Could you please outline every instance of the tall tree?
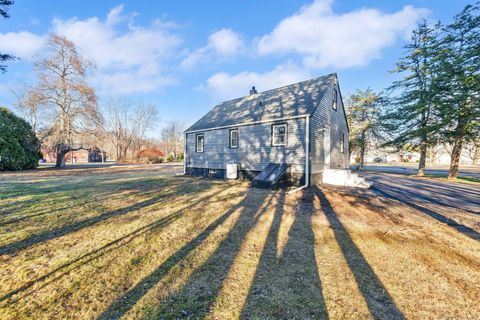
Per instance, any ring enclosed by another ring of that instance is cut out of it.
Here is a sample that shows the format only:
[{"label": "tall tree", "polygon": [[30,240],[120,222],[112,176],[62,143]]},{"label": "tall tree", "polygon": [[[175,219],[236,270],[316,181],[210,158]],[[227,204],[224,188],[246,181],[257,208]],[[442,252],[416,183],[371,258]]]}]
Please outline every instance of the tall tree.
[{"label": "tall tree", "polygon": [[465,148],[467,152],[468,157],[472,160],[472,164],[474,165],[478,165],[480,162],[480,138],[477,139],[477,140],[470,142],[472,143],[467,144]]},{"label": "tall tree", "polygon": [[[14,1],[12,0],[0,0],[0,15],[4,18],[9,18],[10,16],[8,10],[9,10],[9,6],[13,5]],[[7,67],[3,62],[10,60],[14,60],[17,58],[14,56],[9,54],[1,53],[0,51],[0,72],[4,73],[7,69]]]},{"label": "tall tree", "polygon": [[368,89],[364,91],[358,90],[347,99],[347,118],[350,130],[350,153],[357,151],[360,157],[359,170],[363,170],[364,166],[364,160],[365,152],[377,142],[381,139],[379,134],[380,130],[380,119],[382,99],[379,94],[374,93],[372,90]]},{"label": "tall tree", "polygon": [[440,65],[438,81],[437,101],[440,111],[442,134],[446,141],[453,144],[448,178],[455,179],[458,174],[460,158],[464,144],[477,139],[480,134],[480,18],[479,14],[480,1],[473,5],[468,5],[454,18],[454,22],[444,28],[445,35],[440,43],[439,57]]},{"label": "tall tree", "polygon": [[38,84],[29,91],[30,99],[43,109],[45,113],[50,116],[48,129],[43,131],[55,145],[57,154],[56,167],[65,167],[65,153],[85,148],[79,139],[84,133],[97,126],[101,120],[101,116],[97,109],[95,90],[87,83],[87,75],[93,67],[92,63],[81,56],[77,51],[73,42],[62,36],[53,35],[49,38],[47,49],[48,54],[46,58],[40,60],[35,63],[35,69],[38,76]]},{"label": "tall tree", "polygon": [[439,35],[440,25],[430,26],[424,21],[413,31],[410,43],[405,46],[406,55],[399,60],[393,72],[402,74],[403,78],[393,83],[390,89],[393,94],[389,110],[382,121],[392,136],[388,144],[400,148],[408,143],[414,147],[419,147],[420,155],[418,171],[418,176],[424,176],[427,152],[427,147],[435,145],[436,134],[439,128],[436,122],[434,99],[435,89],[435,82],[438,65],[436,58],[437,42]]}]

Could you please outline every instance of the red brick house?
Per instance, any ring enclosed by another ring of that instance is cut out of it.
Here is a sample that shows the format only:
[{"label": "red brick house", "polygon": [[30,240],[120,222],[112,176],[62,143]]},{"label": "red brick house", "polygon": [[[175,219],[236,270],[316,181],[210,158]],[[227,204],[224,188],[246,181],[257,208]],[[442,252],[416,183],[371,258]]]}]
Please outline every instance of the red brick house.
[{"label": "red brick house", "polygon": [[[65,156],[65,162],[70,163],[85,163],[98,162],[102,162],[102,153],[99,148],[94,147],[88,150],[84,150],[84,149],[76,151],[72,151],[68,152]],[[48,162],[56,162],[55,153],[48,152],[42,149],[44,159]],[[104,161],[106,160],[107,156],[105,152],[103,152]]]}]

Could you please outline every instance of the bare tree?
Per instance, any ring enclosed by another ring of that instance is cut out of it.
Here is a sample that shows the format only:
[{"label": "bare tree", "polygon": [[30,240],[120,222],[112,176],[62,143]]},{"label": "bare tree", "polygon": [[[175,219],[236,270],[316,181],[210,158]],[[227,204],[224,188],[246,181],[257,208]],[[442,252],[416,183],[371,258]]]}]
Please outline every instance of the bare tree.
[{"label": "bare tree", "polygon": [[468,157],[472,160],[472,164],[474,165],[478,165],[480,162],[480,140],[476,140],[466,145],[465,148],[467,152]]},{"label": "bare tree", "polygon": [[85,133],[98,126],[101,121],[101,116],[97,109],[95,90],[87,82],[87,74],[94,68],[93,63],[83,58],[77,51],[73,42],[62,36],[52,35],[48,41],[48,53],[47,57],[36,62],[35,69],[38,76],[38,84],[29,90],[26,101],[31,101],[35,108],[44,108],[49,116],[47,128],[43,132],[50,142],[55,144],[56,154],[56,167],[65,167],[65,154],[71,151],[85,149],[81,141]]},{"label": "bare tree", "polygon": [[167,154],[171,154],[176,160],[179,153],[183,152],[183,144],[184,140],[183,133],[185,126],[178,121],[171,121],[161,130],[161,144],[164,150]]},{"label": "bare tree", "polygon": [[146,130],[151,127],[157,117],[156,106],[149,104],[133,105],[125,101],[113,102],[108,103],[104,110],[104,114],[105,124],[104,128],[105,134],[113,145],[115,150],[117,160],[127,160],[128,154],[140,150],[143,139],[144,140]]},{"label": "bare tree", "polygon": [[453,149],[453,144],[449,143],[442,143],[443,150],[449,155],[451,156]]},{"label": "bare tree", "polygon": [[438,160],[445,152],[444,148],[440,145],[433,145],[428,148],[429,154],[430,164],[433,165],[434,165],[438,163]]},{"label": "bare tree", "polygon": [[45,124],[46,115],[46,111],[42,106],[41,102],[41,98],[35,90],[30,90],[27,88],[17,92],[12,90],[12,92],[16,97],[15,107],[19,112],[24,119],[30,124],[34,132],[39,132]]}]

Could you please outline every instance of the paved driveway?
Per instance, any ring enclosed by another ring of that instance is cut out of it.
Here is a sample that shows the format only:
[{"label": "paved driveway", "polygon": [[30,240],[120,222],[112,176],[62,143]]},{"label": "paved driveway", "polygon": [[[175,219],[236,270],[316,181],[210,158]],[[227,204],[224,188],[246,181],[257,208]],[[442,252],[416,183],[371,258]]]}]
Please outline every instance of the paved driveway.
[{"label": "paved driveway", "polygon": [[439,222],[446,224],[454,228],[472,238],[480,241],[480,186],[474,185],[436,181],[429,179],[389,174],[377,173],[367,173],[366,178],[374,183],[371,190],[381,196],[396,200],[433,218]]},{"label": "paved driveway", "polygon": [[480,215],[480,186],[476,185],[443,182],[430,179],[425,179],[414,177],[376,173],[365,174],[367,179],[374,182],[373,190],[390,194],[402,202],[406,201],[421,202],[432,204],[479,213]]}]

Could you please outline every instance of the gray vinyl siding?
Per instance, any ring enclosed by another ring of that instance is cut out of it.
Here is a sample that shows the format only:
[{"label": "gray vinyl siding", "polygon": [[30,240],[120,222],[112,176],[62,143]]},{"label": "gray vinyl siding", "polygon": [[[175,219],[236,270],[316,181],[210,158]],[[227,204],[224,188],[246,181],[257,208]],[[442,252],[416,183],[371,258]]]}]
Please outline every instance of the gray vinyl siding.
[{"label": "gray vinyl siding", "polygon": [[[345,116],[344,107],[339,87],[337,83],[337,111],[332,108],[333,100],[334,86],[331,86],[328,91],[321,100],[311,119],[311,151],[310,155],[311,165],[311,173],[322,173],[324,166],[324,136],[327,131],[322,130],[328,125],[330,128],[330,168],[347,168],[349,163],[349,156],[348,152],[349,148],[348,138],[349,134]],[[345,138],[344,143],[344,154],[340,150],[340,141],[341,133],[343,133]]]},{"label": "gray vinyl siding", "polygon": [[[222,129],[208,130],[192,133],[187,133],[186,142],[187,166],[196,168],[225,169],[227,163],[234,162],[240,165],[240,169],[245,170],[261,171],[270,163],[287,163],[291,165],[291,172],[304,173],[305,157],[305,142],[306,122],[305,118],[300,118],[291,120],[248,125]],[[288,132],[287,141],[287,146],[271,146],[271,135],[272,125],[276,123],[286,123]],[[229,146],[229,130],[233,128],[238,128],[239,144],[238,148],[232,149]],[[204,153],[199,153],[195,152],[195,136],[199,133],[204,133]]]}]

